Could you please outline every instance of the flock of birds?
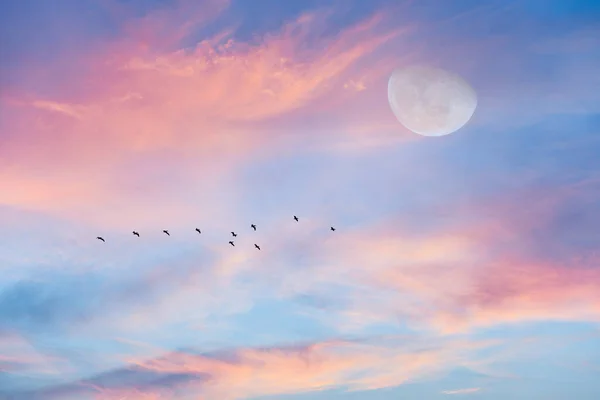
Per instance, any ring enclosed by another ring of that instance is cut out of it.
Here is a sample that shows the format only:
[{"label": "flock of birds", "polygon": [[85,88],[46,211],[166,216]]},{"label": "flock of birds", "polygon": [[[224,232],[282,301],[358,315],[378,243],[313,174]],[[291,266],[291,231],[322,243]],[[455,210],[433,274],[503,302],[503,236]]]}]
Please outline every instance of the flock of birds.
[{"label": "flock of birds", "polygon": [[[256,232],[257,228],[255,224],[251,224],[250,227]],[[136,230],[131,233],[135,236],[140,237],[140,235]],[[105,238],[98,236],[97,239],[103,242],[105,242]],[[258,244],[254,244],[254,247],[259,250],[261,250],[260,246]],[[166,230],[161,231],[168,236],[170,236],[170,233]],[[232,239],[229,243],[230,245],[235,247],[235,243]],[[298,217],[294,215],[293,217],[296,222],[300,222]],[[200,229],[196,227],[195,231],[199,234],[202,233]],[[232,231],[231,233],[233,237],[237,237],[236,233]],[[335,231],[335,229],[333,226],[329,228],[331,231]]]}]

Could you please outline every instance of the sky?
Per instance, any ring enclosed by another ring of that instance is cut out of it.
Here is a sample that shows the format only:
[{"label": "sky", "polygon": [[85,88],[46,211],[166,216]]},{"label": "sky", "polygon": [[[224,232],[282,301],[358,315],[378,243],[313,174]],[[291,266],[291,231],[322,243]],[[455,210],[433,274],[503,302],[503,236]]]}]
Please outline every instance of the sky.
[{"label": "sky", "polygon": [[[8,0],[0,4],[0,399],[29,400],[205,400],[578,399],[600,399],[600,158],[600,3],[591,1],[277,0]],[[435,138],[416,135],[400,125],[388,105],[387,82],[394,68],[422,63],[454,72],[469,82],[477,93],[478,107],[467,125],[453,134]],[[230,231],[239,233],[232,248]]]}]

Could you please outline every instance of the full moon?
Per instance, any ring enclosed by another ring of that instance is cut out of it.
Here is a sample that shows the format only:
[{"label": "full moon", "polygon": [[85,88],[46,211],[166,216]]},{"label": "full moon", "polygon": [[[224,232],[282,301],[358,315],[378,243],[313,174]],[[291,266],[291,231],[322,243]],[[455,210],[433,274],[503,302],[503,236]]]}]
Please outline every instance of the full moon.
[{"label": "full moon", "polygon": [[466,81],[456,74],[437,68],[426,66],[411,66],[397,69],[392,74],[388,83],[388,100],[393,112],[400,123],[413,132],[425,136],[442,136],[455,132],[465,125],[473,115],[477,105],[477,96],[474,90]]}]

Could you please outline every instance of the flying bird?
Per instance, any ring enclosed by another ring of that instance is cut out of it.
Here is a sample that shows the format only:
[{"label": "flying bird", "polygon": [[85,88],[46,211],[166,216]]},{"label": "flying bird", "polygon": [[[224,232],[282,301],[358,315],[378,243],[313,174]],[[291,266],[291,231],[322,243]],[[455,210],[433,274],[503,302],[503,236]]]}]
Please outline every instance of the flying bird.
[{"label": "flying bird", "polygon": [[229,243],[231,246],[235,246],[233,241],[229,241]]},{"label": "flying bird", "polygon": [[330,227],[331,232],[332,231],[333,231],[337,230],[333,227]]},{"label": "flying bird", "polygon": [[198,228],[194,229],[200,234],[201,234],[201,230]]},{"label": "flying bird", "polygon": [[255,245],[253,246],[259,250],[261,250],[259,246],[257,244],[253,244]]},{"label": "flying bird", "polygon": [[233,237],[237,237],[237,234],[236,233],[232,231],[231,233]]},{"label": "flying bird", "polygon": [[255,224],[251,224],[251,228],[255,229],[253,230],[256,231],[256,225]]},{"label": "flying bird", "polygon": [[163,234],[164,233],[169,236],[171,235],[169,233],[168,230],[163,230]]},{"label": "flying bird", "polygon": [[296,222],[298,222],[298,218],[299,217],[295,216],[293,217]]},{"label": "flying bird", "polygon": [[105,240],[101,237],[97,237],[97,239],[103,242],[105,242]]},{"label": "flying bird", "polygon": [[135,231],[131,232],[134,233],[132,234],[138,237],[140,237],[139,233]]}]

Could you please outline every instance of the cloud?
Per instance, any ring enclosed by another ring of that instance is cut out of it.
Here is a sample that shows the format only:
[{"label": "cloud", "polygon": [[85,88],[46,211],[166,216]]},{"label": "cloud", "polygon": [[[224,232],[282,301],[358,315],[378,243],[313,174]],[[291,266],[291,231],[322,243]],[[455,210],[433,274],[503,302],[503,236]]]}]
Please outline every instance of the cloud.
[{"label": "cloud", "polygon": [[365,90],[366,90],[366,86],[365,85],[362,81],[357,81],[351,80],[344,84],[344,89],[354,90],[358,92]]},{"label": "cloud", "polygon": [[[145,89],[146,97],[161,102],[166,98],[177,98],[173,111],[178,112],[194,111],[198,114],[217,119],[239,121],[250,121],[277,116],[311,104],[313,100],[335,89],[334,85],[353,64],[367,55],[383,43],[403,33],[404,28],[382,33],[368,33],[383,18],[379,14],[360,24],[343,30],[337,37],[321,40],[326,48],[322,51],[304,49],[304,42],[322,30],[327,14],[315,12],[306,14],[284,26],[280,32],[265,35],[258,45],[237,42],[223,33],[201,41],[193,48],[158,55],[146,52],[135,54],[125,53],[113,62],[114,67],[125,72],[118,76]],[[153,85],[160,78],[164,85]]]},{"label": "cloud", "polygon": [[80,119],[82,118],[82,113],[76,109],[76,107],[66,104],[58,103],[49,101],[37,100],[31,103],[32,106],[41,109],[62,113],[68,116]]},{"label": "cloud", "polygon": [[[443,334],[462,333],[493,326],[533,321],[600,321],[600,272],[594,250],[578,250],[577,258],[541,258],[537,247],[547,248],[549,241],[535,242],[526,232],[542,230],[552,224],[557,209],[564,205],[565,194],[558,192],[555,198],[547,197],[545,205],[540,203],[533,215],[523,209],[520,195],[510,194],[503,202],[460,205],[449,211],[461,222],[451,226],[434,224],[428,227],[427,220],[419,220],[420,230],[415,231],[405,222],[394,221],[368,226],[363,225],[359,229],[339,228],[334,235],[319,234],[317,229],[306,228],[313,241],[318,240],[319,244],[307,246],[302,237],[295,238],[303,252],[301,257],[294,251],[295,247],[282,233],[276,245],[279,249],[271,258],[273,264],[260,265],[261,276],[272,276],[272,285],[282,298],[310,295],[325,304],[335,304],[335,316],[330,312],[324,313],[322,322],[338,329],[361,329],[376,323],[394,324],[399,320],[416,329],[434,329]],[[323,313],[311,312],[316,318]],[[286,265],[296,266],[282,269]]]},{"label": "cloud", "polygon": [[[504,197],[459,203],[446,211],[457,217],[452,224],[433,223],[421,218],[414,227],[410,220],[392,219],[380,224],[340,227],[334,234],[322,229],[328,221],[324,213],[302,218],[302,226],[281,222],[272,224],[260,223],[256,238],[268,243],[259,254],[252,248],[252,239],[242,239],[233,252],[221,237],[203,237],[201,250],[192,236],[179,243],[180,256],[163,257],[158,265],[136,261],[142,253],[150,261],[156,256],[156,237],[139,242],[125,241],[124,233],[102,247],[87,245],[78,254],[97,256],[104,269],[84,276],[54,273],[54,278],[38,274],[35,281],[23,280],[3,290],[0,302],[0,326],[27,331],[44,329],[85,332],[109,328],[119,336],[134,337],[159,322],[164,329],[183,324],[200,324],[209,316],[225,317],[247,309],[258,299],[292,300],[304,295],[318,299],[326,313],[311,312],[311,316],[336,331],[358,332],[373,325],[402,323],[417,329],[434,330],[441,334],[466,333],[491,326],[532,321],[597,321],[600,315],[599,277],[593,254],[581,253],[579,258],[558,263],[539,259],[528,240],[527,232],[544,229],[562,204],[580,192],[569,188],[555,191],[554,197],[543,195],[533,214],[521,206],[531,193],[510,193]],[[119,269],[110,269],[110,254],[121,254]],[[17,299],[21,307],[8,307]]]},{"label": "cloud", "polygon": [[[159,201],[175,221],[186,214],[201,213],[196,206],[199,193],[213,193],[236,167],[250,160],[255,154],[282,145],[280,139],[271,140],[279,126],[268,127],[269,120],[302,110],[322,110],[324,104],[344,94],[343,84],[355,65],[387,41],[400,38],[408,28],[381,29],[382,13],[344,29],[334,37],[321,36],[318,48],[307,49],[303,44],[324,28],[328,14],[323,12],[308,13],[284,25],[280,31],[266,34],[254,43],[236,42],[227,28],[188,47],[182,47],[181,41],[227,7],[227,2],[204,3],[202,11],[192,2],[184,2],[177,7],[161,10],[124,25],[127,36],[99,45],[78,62],[81,67],[66,80],[53,82],[56,97],[12,90],[2,100],[11,111],[3,123],[11,134],[1,150],[5,165],[11,166],[0,171],[0,179],[14,189],[1,192],[0,204],[46,212],[100,225],[122,224],[122,214],[148,223]],[[203,196],[206,208],[225,214],[226,200]],[[150,196],[154,198],[153,205],[142,200]],[[165,195],[174,191],[181,194],[175,197]],[[38,77],[38,71],[29,70],[30,75]],[[204,171],[212,170],[209,178]]]},{"label": "cloud", "polygon": [[[119,27],[127,35],[93,43],[84,55],[60,59],[59,66],[69,72],[55,75],[32,64],[21,72],[38,91],[12,88],[1,96],[0,183],[11,190],[0,190],[1,216],[6,226],[1,257],[0,330],[21,337],[0,344],[0,368],[7,372],[42,376],[77,381],[37,393],[56,398],[180,398],[188,392],[225,399],[248,395],[276,395],[338,387],[357,391],[396,386],[458,364],[470,364],[478,345],[440,340],[447,334],[472,333],[488,327],[534,321],[598,321],[600,314],[598,257],[577,240],[560,240],[569,230],[555,218],[570,200],[590,196],[590,185],[513,192],[522,170],[504,176],[512,183],[480,196],[481,182],[455,179],[437,157],[447,141],[423,151],[416,136],[405,136],[382,95],[391,68],[428,55],[404,39],[428,26],[414,23],[390,29],[390,14],[380,12],[329,35],[330,11],[311,11],[247,43],[237,38],[235,26],[206,29],[227,8],[228,2],[188,2],[147,14]],[[232,315],[249,311],[259,301],[292,302],[332,333],[362,333],[372,327],[409,327],[432,339],[427,343],[320,341],[304,346],[261,348],[243,347],[217,354],[181,350],[150,359],[165,343],[126,357],[104,343],[113,335],[129,341],[163,339],[174,333],[182,344],[204,343],[218,324],[234,324]],[[526,94],[515,102],[512,87],[522,83],[509,67],[494,81],[480,82],[484,96],[504,95],[484,106],[495,110],[480,120],[483,125],[505,113],[545,115],[553,107],[522,107],[521,100],[534,105],[547,88],[545,80],[526,85]],[[524,65],[519,52],[506,56],[488,41],[473,43],[448,37],[461,47],[449,46],[435,57],[453,53],[456,67],[484,68],[471,65],[478,50],[494,52],[495,57],[478,57],[503,66]],[[257,221],[259,232],[230,249],[223,226],[249,228],[241,221]],[[55,346],[56,359],[26,344],[43,335],[58,335],[70,343]],[[69,355],[66,348],[92,336],[95,348],[85,355]],[[131,12],[122,2],[105,3],[117,17]],[[572,73],[555,86],[576,94],[581,86],[570,87]],[[407,146],[387,159],[382,154],[398,142]],[[578,49],[588,51],[594,42],[583,34]],[[204,30],[215,33],[197,42],[193,36]],[[288,223],[289,216],[301,212],[301,224]],[[540,44],[540,53],[553,48],[566,43]],[[160,231],[167,227],[174,234],[166,243]],[[486,189],[496,183],[488,173],[484,175]],[[130,236],[132,228],[143,233],[139,240]],[[261,253],[252,248],[254,239],[262,245]],[[339,228],[333,235],[326,229],[331,223]],[[98,234],[108,239],[104,244],[93,240]],[[280,158],[294,152],[287,166]],[[193,230],[198,225],[204,232],[199,238]],[[413,179],[427,183],[410,187]],[[374,148],[384,152],[367,157]],[[14,344],[19,351],[4,353]]]},{"label": "cloud", "polygon": [[[204,296],[211,296],[211,286],[215,289],[221,285],[210,267],[218,266],[213,254],[200,254],[204,250],[191,249],[183,256],[171,257],[164,264],[154,259],[141,265],[123,258],[120,265],[128,265],[127,269],[115,273],[108,263],[98,262],[103,268],[81,270],[81,262],[75,253],[67,261],[76,264],[76,268],[65,265],[62,270],[51,264],[50,271],[31,270],[13,282],[7,281],[0,289],[0,330],[11,330],[35,336],[40,332],[65,334],[76,330],[105,328],[110,325],[117,329],[137,324],[137,329],[141,329],[148,324],[152,325],[152,319],[162,314],[163,308],[174,305],[162,300],[166,296],[175,302],[186,296],[194,295],[197,300]],[[173,314],[169,312],[163,322],[167,323],[169,314],[181,319],[183,313]],[[130,315],[135,309],[137,316]],[[208,305],[212,302],[205,300]]]},{"label": "cloud", "polygon": [[121,396],[136,395],[162,398],[183,397],[194,394],[209,398],[229,399],[325,390],[338,387],[350,390],[365,390],[395,386],[419,378],[423,378],[457,363],[465,362],[466,355],[494,345],[494,342],[467,343],[458,341],[434,343],[407,337],[375,337],[367,340],[350,341],[334,340],[295,346],[260,348],[243,348],[209,354],[201,354],[190,351],[176,351],[151,360],[132,361],[128,367],[105,373],[84,381],[47,389],[36,393],[41,398],[69,398],[69,395],[78,396],[92,395],[96,398],[117,399]]},{"label": "cloud", "polygon": [[469,394],[478,392],[482,389],[480,388],[467,388],[463,389],[451,390],[447,390],[440,392],[443,394],[452,395]]},{"label": "cloud", "polygon": [[52,352],[37,344],[25,335],[21,335],[11,330],[0,330],[0,398],[4,391],[19,391],[26,387],[32,389],[59,382],[73,372],[71,364],[68,359]]}]

